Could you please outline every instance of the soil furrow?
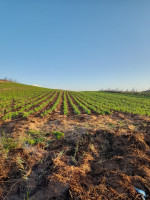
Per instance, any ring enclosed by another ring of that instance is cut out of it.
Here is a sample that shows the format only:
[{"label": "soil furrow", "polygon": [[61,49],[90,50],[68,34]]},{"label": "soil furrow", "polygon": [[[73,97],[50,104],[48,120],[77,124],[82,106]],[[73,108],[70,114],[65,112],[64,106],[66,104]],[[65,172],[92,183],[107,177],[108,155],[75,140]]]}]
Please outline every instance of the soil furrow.
[{"label": "soil furrow", "polygon": [[72,101],[79,109],[81,113],[82,114],[86,114],[86,113],[82,107],[80,106],[79,105],[70,94],[69,92],[69,95]]},{"label": "soil furrow", "polygon": [[74,110],[70,102],[69,103],[68,95],[66,95],[67,102],[68,108],[68,115],[70,116],[74,115]]},{"label": "soil furrow", "polygon": [[39,106],[45,102],[50,98],[53,96],[54,92],[52,92],[46,99],[39,103],[33,106],[27,110],[26,109],[27,112],[34,109],[35,108],[39,107]]},{"label": "soil furrow", "polygon": [[43,108],[34,115],[36,117],[40,117],[42,113],[46,110],[50,109],[55,101],[58,97],[58,93],[57,95],[56,92],[53,92],[53,93],[50,98],[56,94],[56,95],[53,100],[49,102],[46,106],[43,107],[45,108]]},{"label": "soil furrow", "polygon": [[[97,115],[98,115],[98,113],[90,108],[87,104],[86,106],[86,103],[92,106],[94,107],[91,103],[89,103],[85,100],[83,101],[81,101],[79,96],[77,95],[74,96],[84,105],[89,109],[90,109],[92,114]],[[84,101],[86,102],[85,104]],[[95,108],[96,108],[97,107],[95,107]]]},{"label": "soil furrow", "polygon": [[[52,93],[50,92],[46,94],[39,98],[35,99],[35,100],[24,105],[23,104],[24,107],[33,103],[36,101],[38,101],[47,96]],[[23,106],[18,107],[17,109],[13,109],[10,111],[9,112],[15,112],[19,111],[22,107]],[[34,108],[35,106],[36,108],[36,105],[26,110],[27,111],[28,111]],[[8,112],[4,113],[7,114]],[[4,116],[3,114],[2,118]],[[34,98],[33,97],[33,99],[34,99]]]},{"label": "soil furrow", "polygon": [[62,92],[61,98],[58,106],[57,107],[56,111],[54,111],[59,113],[57,114],[63,115],[64,113],[63,109],[64,109],[63,103],[64,101],[64,92]]},{"label": "soil furrow", "polygon": [[[10,104],[6,105],[8,106],[1,109],[0,110],[1,113],[2,111],[6,110],[6,113],[8,113],[7,111],[7,107],[11,107],[12,108],[9,112],[12,111],[10,112],[18,111],[16,110],[21,108],[21,106],[16,109],[13,109],[13,107],[21,103],[22,102],[24,101],[20,101],[19,103],[16,103],[16,100],[11,100]],[[39,99],[44,97],[44,96],[48,94],[48,93],[44,94],[42,97],[38,98],[38,97],[42,95],[41,94],[36,96],[36,97],[28,98],[30,99],[25,99],[24,102],[29,101],[33,99],[37,99],[36,98],[39,100]],[[32,103],[34,102],[30,102],[26,104],[23,105],[25,106],[31,103]],[[6,102],[7,104],[7,101]]]}]

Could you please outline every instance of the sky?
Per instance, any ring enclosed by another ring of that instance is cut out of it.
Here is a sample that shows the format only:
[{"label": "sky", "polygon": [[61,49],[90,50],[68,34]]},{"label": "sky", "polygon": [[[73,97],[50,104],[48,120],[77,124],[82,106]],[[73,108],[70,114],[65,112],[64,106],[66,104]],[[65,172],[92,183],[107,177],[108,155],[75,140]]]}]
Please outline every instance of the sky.
[{"label": "sky", "polygon": [[55,88],[73,90],[85,90],[116,89],[129,90],[133,89],[142,90],[150,88],[150,0],[74,0],[12,0],[0,0],[0,79],[5,77],[14,79],[21,83],[30,84],[34,84],[50,88]]}]

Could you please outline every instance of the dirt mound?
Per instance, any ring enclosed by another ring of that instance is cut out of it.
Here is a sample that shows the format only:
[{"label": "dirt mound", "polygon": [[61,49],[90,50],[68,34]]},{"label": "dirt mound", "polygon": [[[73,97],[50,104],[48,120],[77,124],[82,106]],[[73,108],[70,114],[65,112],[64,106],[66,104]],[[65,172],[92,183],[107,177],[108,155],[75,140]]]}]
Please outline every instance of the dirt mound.
[{"label": "dirt mound", "polygon": [[[147,195],[147,199],[150,199],[150,124],[149,119],[143,119],[138,117],[134,118],[130,116],[93,116],[83,115],[82,117],[70,118],[64,118],[58,115],[43,121],[33,119],[27,122],[16,123],[12,128],[14,135],[20,130],[20,134],[24,135],[26,131],[34,127],[36,131],[45,132],[45,143],[41,143],[37,145],[21,148],[10,152],[5,162],[1,162],[0,174],[1,188],[1,199],[17,200],[22,199],[42,200],[43,199],[47,200],[56,199],[67,200],[71,199],[78,200],[80,199],[85,200],[106,200],[110,199],[117,200],[140,200],[142,199],[135,189],[135,187],[144,190]],[[53,132],[58,130],[64,132],[66,136],[57,139]],[[16,157],[21,157],[24,162],[20,163],[20,166],[16,165]],[[10,128],[6,127],[10,132]],[[11,162],[7,159],[9,158]]]}]

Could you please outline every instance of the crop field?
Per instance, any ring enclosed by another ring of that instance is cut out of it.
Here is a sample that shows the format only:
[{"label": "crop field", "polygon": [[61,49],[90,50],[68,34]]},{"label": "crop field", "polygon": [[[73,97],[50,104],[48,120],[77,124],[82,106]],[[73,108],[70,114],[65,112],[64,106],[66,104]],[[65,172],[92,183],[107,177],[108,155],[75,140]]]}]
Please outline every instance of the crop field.
[{"label": "crop field", "polygon": [[140,200],[144,197],[137,192],[136,188],[143,190],[146,194],[146,200],[150,199],[150,97],[149,93],[132,93],[96,91],[85,91],[79,92],[45,88],[9,82],[0,82],[0,182],[0,200],[67,200]]},{"label": "crop field", "polygon": [[43,88],[32,86],[23,85],[15,83],[0,83],[0,88],[2,88],[0,92],[0,119],[3,120],[14,119],[20,117],[26,118],[30,116],[37,115],[42,117],[47,116],[51,114],[56,111],[58,111],[63,115],[75,115],[86,114],[105,115],[110,114],[114,112],[119,112],[149,116],[150,116],[150,96],[139,95],[121,94],[117,94],[105,92],[75,92],[56,90]]}]

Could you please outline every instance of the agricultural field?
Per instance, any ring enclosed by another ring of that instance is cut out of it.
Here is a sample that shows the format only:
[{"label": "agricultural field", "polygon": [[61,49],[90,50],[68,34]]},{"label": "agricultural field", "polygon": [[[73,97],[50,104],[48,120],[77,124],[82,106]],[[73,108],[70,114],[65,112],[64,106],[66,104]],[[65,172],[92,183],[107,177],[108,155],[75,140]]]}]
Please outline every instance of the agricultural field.
[{"label": "agricultural field", "polygon": [[10,82],[0,82],[0,187],[0,199],[5,200],[49,200],[53,199],[70,200],[94,200],[119,200],[132,199],[139,200],[143,198],[140,193],[136,190],[138,188],[145,191],[146,195],[146,199],[150,199],[150,97],[149,93],[120,93],[100,91],[87,91],[79,92],[51,89]]},{"label": "agricultural field", "polygon": [[51,114],[57,110],[63,115],[77,115],[86,114],[105,115],[110,114],[114,112],[118,112],[150,116],[150,96],[140,95],[120,94],[116,93],[100,92],[74,92],[58,90],[42,88],[33,86],[29,86],[15,83],[0,83],[0,119],[4,121],[10,119],[21,118],[26,118],[30,116],[35,116],[37,115],[42,117],[47,116]]}]

